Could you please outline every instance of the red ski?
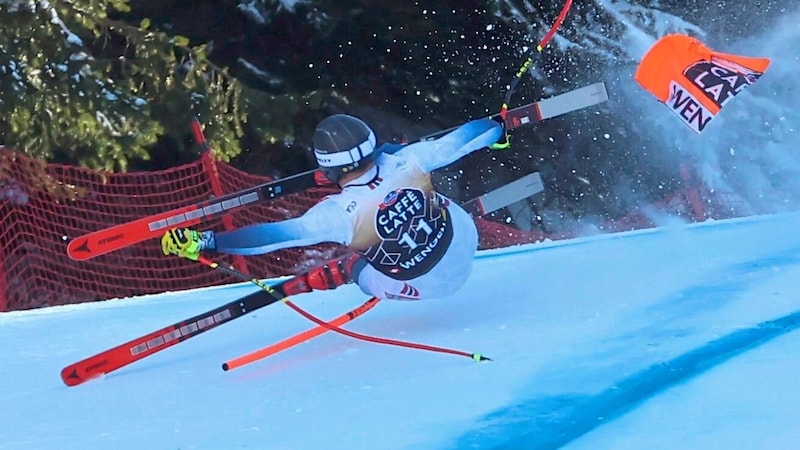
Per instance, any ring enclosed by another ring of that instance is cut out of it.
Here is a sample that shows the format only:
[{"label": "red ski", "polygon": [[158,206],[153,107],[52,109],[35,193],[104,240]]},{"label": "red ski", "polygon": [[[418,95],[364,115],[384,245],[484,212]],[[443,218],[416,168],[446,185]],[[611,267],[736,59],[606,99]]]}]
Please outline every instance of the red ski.
[{"label": "red ski", "polygon": [[203,313],[147,334],[69,365],[62,369],[61,376],[64,383],[68,386],[75,386],[109,373],[161,351],[218,326],[243,316],[251,312],[282,300],[286,297],[282,289],[284,281],[272,287],[274,294],[261,290]]},{"label": "red ski", "polygon": [[[321,186],[333,186],[326,182],[320,171],[312,170],[250,188],[214,199],[153,215],[83,235],[70,241],[67,248],[68,255],[74,260],[86,260],[118,250],[149,239],[159,237],[169,228],[194,226],[211,218],[217,217],[244,206],[285,196]],[[603,82],[594,84],[543,100],[508,110],[506,118],[507,129],[512,129],[548,119],[604,102],[609,99]],[[420,141],[433,139],[455,129],[455,127],[423,137]]]},{"label": "red ski", "polygon": [[247,205],[304,191],[327,183],[319,171],[310,171],[253,187],[214,199],[156,214],[86,234],[69,242],[66,253],[74,260],[86,260],[115,251],[152,238],[159,237],[169,228],[192,226],[227,213]]}]

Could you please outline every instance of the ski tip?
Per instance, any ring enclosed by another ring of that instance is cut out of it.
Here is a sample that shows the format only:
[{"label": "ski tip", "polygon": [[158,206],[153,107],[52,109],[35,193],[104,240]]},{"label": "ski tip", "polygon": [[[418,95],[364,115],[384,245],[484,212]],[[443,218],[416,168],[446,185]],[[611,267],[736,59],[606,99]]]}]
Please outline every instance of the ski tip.
[{"label": "ski tip", "polygon": [[70,258],[75,261],[81,261],[89,259],[94,256],[88,245],[88,240],[83,238],[78,239],[74,239],[68,242],[67,247],[67,253]]},{"label": "ski tip", "polygon": [[228,371],[229,369],[229,367],[227,363],[223,363],[222,366],[222,370],[224,371]]},{"label": "ski tip", "polygon": [[87,377],[80,375],[77,367],[73,365],[64,368],[61,372],[61,378],[65,385],[69,387],[77,386],[82,384],[93,379],[101,377],[104,373],[98,373],[92,376]]},{"label": "ski tip", "polygon": [[82,383],[85,380],[77,374],[77,370],[72,366],[68,366],[61,370],[61,378],[65,385],[70,386],[75,386]]},{"label": "ski tip", "polygon": [[609,97],[606,86],[604,82],[599,82],[592,85],[595,91],[593,95],[598,104],[609,100]]}]

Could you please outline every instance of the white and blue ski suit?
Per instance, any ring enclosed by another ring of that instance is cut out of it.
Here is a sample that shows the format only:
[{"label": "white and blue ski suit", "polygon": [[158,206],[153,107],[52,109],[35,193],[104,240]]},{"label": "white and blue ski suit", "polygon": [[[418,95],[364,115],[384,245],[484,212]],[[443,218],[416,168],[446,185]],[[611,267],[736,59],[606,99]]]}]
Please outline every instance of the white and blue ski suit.
[{"label": "white and blue ski suit", "polygon": [[430,172],[450,164],[471,152],[490,146],[502,137],[502,125],[487,118],[466,123],[438,139],[410,144],[393,153],[383,152],[378,155],[374,165],[359,177],[343,186],[340,193],[328,196],[299,217],[279,222],[257,224],[226,232],[216,233],[214,237],[216,252],[244,255],[262,254],[285,248],[332,242],[347,246],[359,254],[367,263],[355,276],[355,281],[366,294],[388,299],[415,299],[444,297],[455,293],[464,284],[470,273],[478,242],[478,233],[472,218],[459,206],[433,189]]}]

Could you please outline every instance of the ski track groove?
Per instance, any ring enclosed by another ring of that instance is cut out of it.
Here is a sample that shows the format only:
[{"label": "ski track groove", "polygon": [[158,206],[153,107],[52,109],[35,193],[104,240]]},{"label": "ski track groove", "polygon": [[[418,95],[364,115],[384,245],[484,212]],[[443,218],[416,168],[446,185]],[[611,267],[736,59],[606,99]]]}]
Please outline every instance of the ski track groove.
[{"label": "ski track groove", "polygon": [[[590,432],[623,416],[662,392],[691,380],[741,354],[800,328],[800,309],[778,318],[764,321],[713,340],[666,361],[654,364],[611,385],[596,395],[569,393],[554,396],[530,398],[491,413],[482,418],[473,428],[455,439],[452,448],[511,449],[524,448],[534,450],[555,449],[568,445]],[[775,275],[776,270],[800,265],[800,248],[792,248],[779,253],[732,265],[717,279],[688,287],[665,299],[666,303],[679,301],[690,303],[711,299],[715,307],[720,307],[719,303],[747,291],[750,287]]]}]

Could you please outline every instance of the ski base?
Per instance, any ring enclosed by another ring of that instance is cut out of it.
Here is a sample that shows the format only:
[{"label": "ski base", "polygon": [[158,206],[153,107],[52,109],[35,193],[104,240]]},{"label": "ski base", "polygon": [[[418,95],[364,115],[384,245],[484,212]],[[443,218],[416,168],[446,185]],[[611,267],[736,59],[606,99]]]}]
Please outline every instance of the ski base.
[{"label": "ski base", "polygon": [[544,191],[544,186],[539,172],[534,172],[502,186],[481,196],[464,203],[462,206],[465,210],[474,216],[482,216],[500,209]]}]

